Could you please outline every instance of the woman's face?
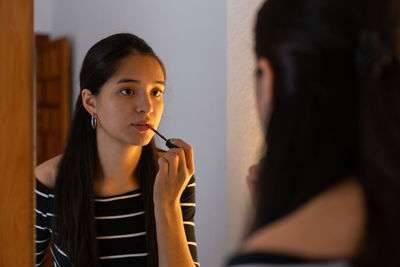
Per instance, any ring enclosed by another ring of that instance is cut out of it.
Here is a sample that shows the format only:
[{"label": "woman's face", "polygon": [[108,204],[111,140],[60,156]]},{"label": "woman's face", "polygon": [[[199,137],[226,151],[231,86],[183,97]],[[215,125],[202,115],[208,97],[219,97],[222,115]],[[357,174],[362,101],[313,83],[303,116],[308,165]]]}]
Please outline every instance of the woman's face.
[{"label": "woman's face", "polygon": [[273,91],[274,81],[274,75],[273,70],[269,62],[266,58],[259,58],[257,64],[258,72],[256,86],[256,97],[257,109],[261,125],[265,132],[267,128],[273,107],[273,97],[274,89]]},{"label": "woman's face", "polygon": [[97,131],[103,131],[110,136],[124,143],[139,146],[147,145],[155,133],[144,125],[147,125],[157,129],[163,112],[163,92],[165,88],[165,80],[164,73],[159,63],[153,56],[131,55],[122,60],[116,72],[102,87],[96,98]]}]

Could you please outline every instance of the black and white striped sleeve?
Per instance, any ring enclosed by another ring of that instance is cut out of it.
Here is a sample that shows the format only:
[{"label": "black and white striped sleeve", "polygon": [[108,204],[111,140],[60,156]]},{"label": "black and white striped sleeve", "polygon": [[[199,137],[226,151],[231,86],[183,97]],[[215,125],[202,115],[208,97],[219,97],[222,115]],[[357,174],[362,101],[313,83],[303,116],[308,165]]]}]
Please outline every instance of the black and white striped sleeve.
[{"label": "black and white striped sleeve", "polygon": [[196,204],[195,201],[195,178],[196,177],[192,176],[180,199],[183,218],[183,222],[187,240],[190,251],[194,262],[195,262],[196,266],[201,266],[198,262],[197,255],[197,245],[195,235],[195,225],[194,220]]},{"label": "black and white striped sleeve", "polygon": [[50,232],[48,220],[49,211],[48,210],[49,203],[49,199],[52,195],[48,189],[41,183],[36,178],[36,185],[35,194],[36,198],[35,217],[36,217],[35,222],[35,226],[36,236],[35,240],[36,252],[36,266],[41,266],[43,265],[47,248],[50,238]]}]

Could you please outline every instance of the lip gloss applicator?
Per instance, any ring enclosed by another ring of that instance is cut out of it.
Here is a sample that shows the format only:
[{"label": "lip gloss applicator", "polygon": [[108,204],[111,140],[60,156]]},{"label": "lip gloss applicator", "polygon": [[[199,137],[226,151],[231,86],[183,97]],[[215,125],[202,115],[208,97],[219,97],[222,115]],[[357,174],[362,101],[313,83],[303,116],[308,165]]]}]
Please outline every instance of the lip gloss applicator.
[{"label": "lip gloss applicator", "polygon": [[161,134],[153,128],[152,127],[148,127],[153,131],[160,137],[164,140],[166,141],[166,146],[169,148],[180,148],[169,141],[172,139],[168,139],[166,138]]}]

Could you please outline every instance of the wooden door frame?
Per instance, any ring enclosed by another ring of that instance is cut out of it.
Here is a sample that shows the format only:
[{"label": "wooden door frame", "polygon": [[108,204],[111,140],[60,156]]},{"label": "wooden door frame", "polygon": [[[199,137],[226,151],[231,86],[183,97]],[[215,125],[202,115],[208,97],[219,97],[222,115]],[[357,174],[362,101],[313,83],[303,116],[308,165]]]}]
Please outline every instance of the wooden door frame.
[{"label": "wooden door frame", "polygon": [[0,129],[0,267],[11,267],[30,267],[35,265],[34,250],[34,204],[33,147],[33,80],[34,61],[33,16],[33,0],[0,0]]}]

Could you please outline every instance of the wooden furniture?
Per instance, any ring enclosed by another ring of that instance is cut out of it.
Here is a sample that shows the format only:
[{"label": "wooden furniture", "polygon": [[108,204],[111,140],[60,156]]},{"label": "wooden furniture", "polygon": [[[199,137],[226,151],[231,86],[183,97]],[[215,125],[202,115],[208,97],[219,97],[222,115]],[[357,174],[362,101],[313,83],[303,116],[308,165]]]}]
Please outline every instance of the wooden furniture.
[{"label": "wooden furniture", "polygon": [[36,104],[37,116],[36,133],[36,147],[37,165],[61,153],[62,153],[69,125],[70,111],[70,86],[69,82],[70,78],[69,47],[67,38],[63,38],[55,40],[50,40],[47,35],[35,35],[36,43]]}]

